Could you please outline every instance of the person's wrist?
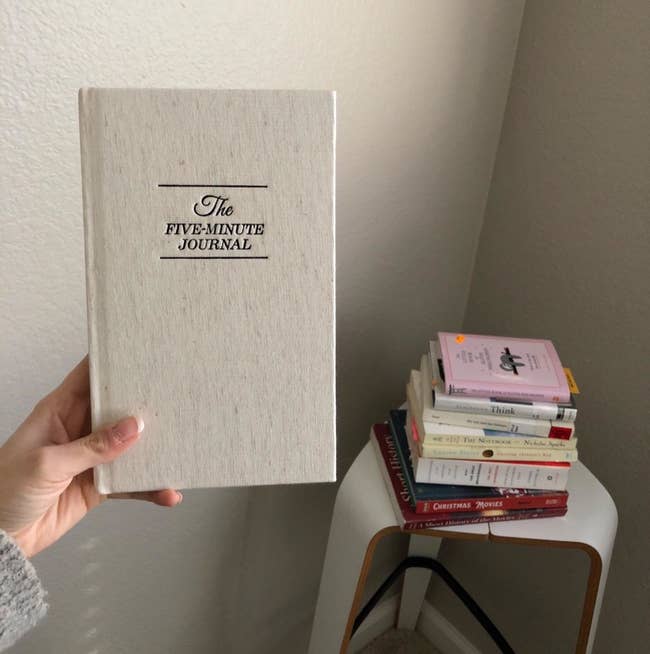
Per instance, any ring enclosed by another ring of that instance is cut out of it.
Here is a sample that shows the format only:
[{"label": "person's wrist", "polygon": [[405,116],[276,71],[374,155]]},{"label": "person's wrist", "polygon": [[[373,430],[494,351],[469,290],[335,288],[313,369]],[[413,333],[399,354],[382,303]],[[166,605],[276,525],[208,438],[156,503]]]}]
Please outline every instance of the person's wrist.
[{"label": "person's wrist", "polygon": [[0,523],[0,531],[4,533],[19,549],[26,558],[30,558],[33,554],[33,547],[29,537],[25,530],[13,531],[8,529],[4,529]]}]

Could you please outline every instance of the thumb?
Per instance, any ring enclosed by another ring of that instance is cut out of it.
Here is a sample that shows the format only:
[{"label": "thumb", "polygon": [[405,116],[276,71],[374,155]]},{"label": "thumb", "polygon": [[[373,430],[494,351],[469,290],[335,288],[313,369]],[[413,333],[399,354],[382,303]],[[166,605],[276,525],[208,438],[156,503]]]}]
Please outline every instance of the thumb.
[{"label": "thumb", "polygon": [[144,426],[141,420],[134,417],[127,417],[113,424],[105,426],[86,436],[53,448],[56,455],[56,468],[67,476],[74,476],[96,465],[112,461],[128,449],[138,438]]}]

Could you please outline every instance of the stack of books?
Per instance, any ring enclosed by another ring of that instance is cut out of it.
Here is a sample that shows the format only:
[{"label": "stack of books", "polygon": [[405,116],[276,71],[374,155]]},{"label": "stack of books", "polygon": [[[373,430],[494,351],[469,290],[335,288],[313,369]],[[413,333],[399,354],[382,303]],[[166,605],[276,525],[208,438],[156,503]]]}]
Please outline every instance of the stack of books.
[{"label": "stack of books", "polygon": [[373,425],[371,436],[400,524],[407,530],[473,523],[561,516],[567,512],[568,496],[566,489],[571,464],[578,459],[575,431],[577,387],[570,370],[563,367],[552,343],[547,340],[486,336],[440,332],[420,361],[420,369],[411,371],[406,388],[407,410],[391,410],[388,424]]}]

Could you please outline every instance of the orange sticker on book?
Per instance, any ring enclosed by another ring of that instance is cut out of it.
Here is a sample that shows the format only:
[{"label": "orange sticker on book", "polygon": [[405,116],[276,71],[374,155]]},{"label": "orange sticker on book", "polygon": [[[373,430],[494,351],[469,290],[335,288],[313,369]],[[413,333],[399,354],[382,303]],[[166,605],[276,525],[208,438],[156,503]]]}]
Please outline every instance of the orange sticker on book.
[{"label": "orange sticker on book", "polygon": [[580,392],[572,372],[570,368],[563,368],[566,377],[570,392],[573,394],[580,394]]},{"label": "orange sticker on book", "polygon": [[463,343],[464,339],[465,339],[464,335],[461,334],[456,336],[456,342],[460,344]]}]

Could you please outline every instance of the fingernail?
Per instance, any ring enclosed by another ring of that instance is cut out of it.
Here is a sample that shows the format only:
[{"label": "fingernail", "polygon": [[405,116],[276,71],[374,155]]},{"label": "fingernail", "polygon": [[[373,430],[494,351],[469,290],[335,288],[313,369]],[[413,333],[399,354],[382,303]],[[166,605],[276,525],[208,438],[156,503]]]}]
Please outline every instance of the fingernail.
[{"label": "fingernail", "polygon": [[116,423],[111,428],[111,434],[119,443],[125,443],[133,440],[138,437],[140,432],[138,420],[132,416],[127,418],[123,419]]},{"label": "fingernail", "polygon": [[180,504],[183,500],[183,495],[179,492],[177,491],[176,493],[178,501],[177,500],[177,504]]},{"label": "fingernail", "polygon": [[142,433],[144,429],[144,419],[143,421],[142,417],[139,416],[135,419],[137,419],[138,431],[138,433]]}]

